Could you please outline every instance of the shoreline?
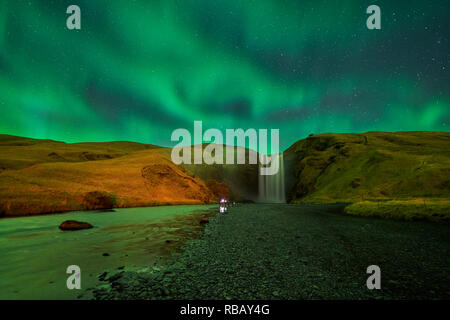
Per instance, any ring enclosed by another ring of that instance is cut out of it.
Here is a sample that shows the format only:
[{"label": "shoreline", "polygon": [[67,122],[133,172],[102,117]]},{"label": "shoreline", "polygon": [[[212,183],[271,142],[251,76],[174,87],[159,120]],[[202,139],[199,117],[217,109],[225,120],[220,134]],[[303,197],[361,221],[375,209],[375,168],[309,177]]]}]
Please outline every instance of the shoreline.
[{"label": "shoreline", "polygon": [[[118,212],[68,212],[67,216],[51,215],[37,218],[29,217],[25,219],[7,219],[0,223],[2,231],[0,239],[0,256],[4,257],[4,262],[0,267],[1,280],[0,278],[1,297],[11,299],[74,299],[88,288],[98,284],[98,277],[105,271],[112,273],[122,270],[140,270],[160,264],[170,258],[171,255],[180,251],[179,247],[188,239],[196,239],[205,227],[199,221],[217,210],[212,206],[204,205],[168,206],[118,209]],[[67,275],[66,270],[69,265],[76,265],[80,267],[82,276],[82,292],[69,290],[66,286]],[[88,221],[94,228],[69,232],[60,230],[58,226],[63,219]]]},{"label": "shoreline", "polygon": [[[337,199],[336,201],[329,199],[313,199],[304,201],[298,200],[279,204],[283,205],[333,205],[344,206],[343,215],[348,216],[371,217],[382,219],[406,221],[429,221],[435,223],[450,223],[450,200],[445,198],[407,198],[403,199],[377,199],[357,200],[353,199],[349,200]],[[4,219],[30,217],[66,214],[72,212],[106,212],[110,210],[137,208],[168,207],[177,206],[216,205],[220,205],[216,202],[206,203],[202,203],[198,201],[192,202],[182,202],[163,202],[141,205],[141,204],[117,207],[82,210],[71,210],[50,212],[24,215],[10,215],[0,216],[0,221]],[[265,204],[270,205],[275,203],[264,203],[254,202],[257,204]]]},{"label": "shoreline", "polygon": [[161,207],[168,206],[166,207],[177,206],[184,206],[188,205],[192,206],[203,205],[214,205],[217,203],[202,203],[200,202],[196,203],[188,202],[161,202],[161,203],[150,205],[143,205],[139,204],[135,206],[112,207],[110,208],[88,209],[83,209],[79,210],[75,209],[70,209],[63,211],[54,211],[41,213],[22,215],[6,215],[0,216],[0,221],[4,219],[17,218],[34,217],[39,216],[58,215],[65,214],[73,212],[106,212],[110,210],[124,209],[135,208],[144,208]]},{"label": "shoreline", "polygon": [[[338,206],[291,205],[238,205],[225,215],[217,214],[205,228],[204,236],[199,239],[186,241],[182,253],[176,254],[161,266],[139,272],[118,270],[102,279],[102,284],[91,289],[94,299],[145,300],[270,300],[365,299],[401,300],[406,299],[448,299],[450,294],[444,279],[448,279],[448,270],[442,270],[441,265],[448,265],[449,257],[446,253],[450,244],[448,240],[448,226],[422,221],[402,221],[345,215]],[[375,263],[383,269],[383,290],[366,290],[366,267]],[[416,268],[410,268],[418,260],[423,263]]]}]

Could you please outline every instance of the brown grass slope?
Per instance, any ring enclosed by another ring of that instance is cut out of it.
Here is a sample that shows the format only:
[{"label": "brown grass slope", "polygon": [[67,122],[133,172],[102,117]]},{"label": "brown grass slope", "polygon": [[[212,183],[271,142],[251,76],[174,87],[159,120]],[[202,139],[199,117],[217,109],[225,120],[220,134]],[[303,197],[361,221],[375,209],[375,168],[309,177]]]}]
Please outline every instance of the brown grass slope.
[{"label": "brown grass slope", "polygon": [[[288,199],[292,202],[315,202],[319,203],[336,202],[344,202],[359,203],[360,208],[356,211],[357,205],[353,206],[354,211],[349,207],[348,213],[354,213],[370,207],[371,215],[378,215],[375,213],[390,210],[380,206],[381,201],[385,207],[392,203],[392,208],[399,210],[399,201],[420,208],[412,211],[427,211],[427,203],[440,203],[439,214],[445,214],[449,211],[450,187],[450,133],[440,132],[368,132],[360,134],[327,134],[313,135],[297,142],[284,152],[287,172]],[[404,208],[407,212],[411,207]],[[368,205],[362,206],[363,201]]]},{"label": "brown grass slope", "polygon": [[61,142],[5,136],[0,136],[0,162],[3,170],[0,171],[0,215],[12,216],[38,214],[77,210],[169,204],[196,204],[216,201],[217,196],[206,186],[205,182],[182,169],[171,162],[169,149],[129,142],[65,144]]},{"label": "brown grass slope", "polygon": [[158,146],[125,141],[121,141],[92,143],[67,143],[50,140],[26,138],[8,135],[0,135],[0,171],[10,169],[22,169],[39,163],[58,162],[74,162],[100,160],[110,159],[119,157],[135,151],[159,148]]}]

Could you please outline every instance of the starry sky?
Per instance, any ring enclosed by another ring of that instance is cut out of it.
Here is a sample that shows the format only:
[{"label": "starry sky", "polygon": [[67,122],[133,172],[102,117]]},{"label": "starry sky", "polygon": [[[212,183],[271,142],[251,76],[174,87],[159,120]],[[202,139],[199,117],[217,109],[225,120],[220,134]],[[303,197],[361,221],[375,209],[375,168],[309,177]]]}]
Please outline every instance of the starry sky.
[{"label": "starry sky", "polygon": [[[1,0],[0,7],[0,133],[73,142],[126,140],[170,146],[176,145],[170,139],[172,131],[178,128],[186,128],[193,132],[193,120],[202,120],[204,128],[280,129],[280,150],[311,133],[421,130],[450,131],[450,2],[446,0],[421,1],[279,0],[134,0]],[[66,7],[76,3],[81,9],[81,30],[67,30],[66,25]],[[368,30],[366,26],[366,7],[376,3],[381,9],[381,30]]]}]

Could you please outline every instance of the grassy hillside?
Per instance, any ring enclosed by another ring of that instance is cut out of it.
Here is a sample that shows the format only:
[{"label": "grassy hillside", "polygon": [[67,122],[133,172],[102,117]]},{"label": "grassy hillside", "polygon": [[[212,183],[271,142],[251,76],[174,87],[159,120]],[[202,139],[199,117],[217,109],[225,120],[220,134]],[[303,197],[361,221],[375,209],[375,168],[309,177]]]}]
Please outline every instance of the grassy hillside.
[{"label": "grassy hillside", "polygon": [[157,146],[124,141],[93,143],[72,143],[70,144],[56,141],[26,138],[8,135],[0,135],[0,171],[10,169],[22,169],[39,163],[58,162],[74,162],[100,160],[116,158],[132,152],[143,150],[159,148]]},{"label": "grassy hillside", "polygon": [[285,151],[285,161],[288,168],[287,175],[293,177],[288,182],[288,198],[292,203],[303,202],[316,202],[320,203],[335,202],[362,202],[366,203],[383,201],[402,200],[405,205],[409,201],[415,201],[419,199],[427,199],[431,207],[434,198],[441,200],[450,199],[450,133],[436,132],[400,132],[394,133],[374,132],[359,134],[328,134],[312,135],[305,139],[297,142]]},{"label": "grassy hillside", "polygon": [[5,135],[0,135],[0,216],[30,215],[65,211],[97,209],[119,207],[147,206],[169,204],[197,204],[215,202],[222,197],[243,200],[255,199],[257,195],[257,165],[174,165],[170,159],[171,149],[131,142],[75,143],[70,144],[56,141],[34,139]]},{"label": "grassy hillside", "polygon": [[0,136],[0,161],[2,168],[0,172],[0,215],[27,215],[77,210],[169,204],[198,204],[216,201],[217,195],[207,187],[206,183],[171,162],[169,149],[129,142],[89,143],[66,144],[61,142],[5,136]]}]

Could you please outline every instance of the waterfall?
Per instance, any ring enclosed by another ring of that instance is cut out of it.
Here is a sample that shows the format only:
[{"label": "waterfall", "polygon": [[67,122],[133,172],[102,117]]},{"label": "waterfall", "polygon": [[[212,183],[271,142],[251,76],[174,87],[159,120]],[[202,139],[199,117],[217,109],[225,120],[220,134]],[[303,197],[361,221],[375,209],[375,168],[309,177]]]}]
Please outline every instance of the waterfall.
[{"label": "waterfall", "polygon": [[[277,173],[273,175],[263,175],[259,174],[258,186],[259,190],[259,201],[269,203],[286,203],[285,190],[284,162],[283,154],[278,154],[279,162],[279,169]],[[272,155],[273,160],[277,155]]]}]

